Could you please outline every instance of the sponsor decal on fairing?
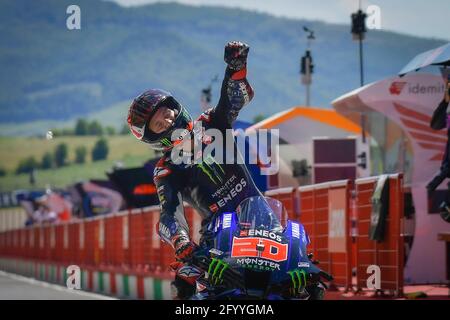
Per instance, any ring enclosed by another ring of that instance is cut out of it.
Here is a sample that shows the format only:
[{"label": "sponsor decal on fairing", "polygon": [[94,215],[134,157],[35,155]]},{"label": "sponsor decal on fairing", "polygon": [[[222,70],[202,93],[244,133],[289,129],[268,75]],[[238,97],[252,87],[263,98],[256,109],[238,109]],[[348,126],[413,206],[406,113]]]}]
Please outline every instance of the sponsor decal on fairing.
[{"label": "sponsor decal on fairing", "polygon": [[300,239],[300,227],[298,223],[293,223],[291,224],[292,228],[292,236],[298,239]]},{"label": "sponsor decal on fairing", "polygon": [[231,227],[232,218],[232,214],[230,213],[228,214],[224,214],[223,217],[223,229],[226,229]]},{"label": "sponsor decal on fairing", "polygon": [[258,258],[241,258],[243,259],[238,259],[237,258],[236,263],[240,265],[241,267],[251,269],[263,271],[269,271],[280,270],[280,264],[270,261]]},{"label": "sponsor decal on fairing", "polygon": [[278,242],[282,242],[282,238],[281,236],[267,230],[249,229],[246,235],[251,236],[259,236],[267,238],[269,238]]},{"label": "sponsor decal on fairing", "polygon": [[264,259],[271,261],[278,262],[286,261],[288,253],[288,244],[280,243],[270,239],[255,237],[247,237],[243,238],[233,237],[231,257],[237,258],[240,257],[256,257]]}]

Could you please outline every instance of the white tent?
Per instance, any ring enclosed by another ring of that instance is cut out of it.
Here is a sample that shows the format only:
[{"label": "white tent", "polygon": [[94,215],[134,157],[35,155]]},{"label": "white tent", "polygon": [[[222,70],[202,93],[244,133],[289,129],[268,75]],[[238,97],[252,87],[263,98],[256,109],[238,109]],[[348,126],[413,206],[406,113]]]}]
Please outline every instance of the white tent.
[{"label": "white tent", "polygon": [[[402,78],[394,77],[370,84],[349,93],[337,99],[332,103],[337,112],[352,121],[357,123],[361,114],[365,114],[369,120],[368,130],[381,147],[382,152],[380,166],[382,171],[387,173],[396,172],[404,172],[405,176],[406,187],[411,190],[415,209],[415,231],[412,227],[414,239],[405,269],[405,281],[417,283],[433,283],[445,281],[445,247],[444,242],[438,241],[438,233],[450,230],[449,224],[443,221],[438,214],[428,214],[428,198],[426,186],[439,168],[447,139],[445,130],[438,132],[431,129],[429,125],[432,113],[444,96],[444,80],[439,76],[428,74],[411,74]],[[445,189],[445,182],[440,186]]]}]

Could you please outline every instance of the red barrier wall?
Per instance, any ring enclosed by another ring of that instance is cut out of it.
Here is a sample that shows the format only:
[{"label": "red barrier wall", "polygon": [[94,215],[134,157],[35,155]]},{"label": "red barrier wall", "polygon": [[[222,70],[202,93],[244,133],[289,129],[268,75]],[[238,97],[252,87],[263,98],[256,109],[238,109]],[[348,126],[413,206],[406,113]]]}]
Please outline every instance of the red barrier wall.
[{"label": "red barrier wall", "polygon": [[287,217],[282,219],[282,223],[284,226],[286,222],[286,218],[294,221],[298,221],[299,217],[299,205],[298,200],[299,202],[298,196],[299,198],[298,192],[296,188],[289,187],[287,188],[282,188],[278,189],[270,190],[265,193],[265,196],[275,199],[282,202],[287,212]]},{"label": "red barrier wall", "polygon": [[310,247],[315,259],[320,262],[320,268],[333,275],[334,279],[333,284],[342,286],[347,290],[351,288],[352,284],[351,272],[352,267],[351,260],[351,237],[350,212],[351,182],[347,180],[333,182],[314,185],[299,188],[300,200],[300,214],[299,219],[307,231],[311,240]]},{"label": "red barrier wall", "polygon": [[356,245],[357,287],[361,289],[367,287],[367,279],[371,274],[367,272],[367,268],[372,265],[379,266],[381,273],[381,290],[392,290],[398,297],[403,294],[404,245],[401,227],[401,222],[404,212],[403,205],[403,176],[399,174],[389,176],[389,212],[386,221],[385,240],[381,242],[374,241],[369,239],[369,232],[372,207],[371,199],[378,177],[355,180],[356,190],[357,220],[358,234],[356,238]]},{"label": "red barrier wall", "polygon": [[145,263],[144,256],[144,243],[146,240],[145,236],[145,232],[143,220],[143,209],[135,209],[130,212],[129,230],[130,240],[130,267],[142,269]]}]

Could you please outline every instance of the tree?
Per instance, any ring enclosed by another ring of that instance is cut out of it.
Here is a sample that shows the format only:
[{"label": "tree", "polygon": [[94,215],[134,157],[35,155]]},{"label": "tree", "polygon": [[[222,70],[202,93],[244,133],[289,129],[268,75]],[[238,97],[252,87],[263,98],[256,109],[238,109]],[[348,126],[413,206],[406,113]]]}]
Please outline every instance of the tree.
[{"label": "tree", "polygon": [[31,156],[27,158],[20,161],[18,166],[16,169],[16,174],[27,173],[29,173],[35,169],[39,167],[38,163],[33,156]]},{"label": "tree", "polygon": [[114,135],[116,134],[116,130],[115,128],[111,126],[107,126],[105,129],[106,133],[109,135]]},{"label": "tree", "polygon": [[73,136],[74,134],[74,130],[70,128],[63,128],[62,131],[62,135],[65,136]]},{"label": "tree", "polygon": [[1,167],[0,168],[0,177],[2,177],[6,175],[6,171],[5,168]]},{"label": "tree", "polygon": [[76,155],[75,160],[76,163],[81,164],[86,162],[86,158],[87,150],[85,146],[78,146],[75,151]]},{"label": "tree", "polygon": [[255,124],[267,118],[266,117],[266,116],[262,114],[257,114],[259,115],[254,116],[253,120],[253,124],[254,122]]},{"label": "tree", "polygon": [[54,129],[49,130],[52,132],[53,135],[53,138],[62,136],[62,131],[59,129],[54,128]]},{"label": "tree", "polygon": [[126,124],[125,123],[122,127],[122,128],[120,132],[121,135],[126,135],[130,133],[130,130],[128,125]]},{"label": "tree", "polygon": [[75,135],[79,136],[83,136],[88,134],[88,122],[84,119],[78,119],[75,126]]},{"label": "tree", "polygon": [[46,152],[43,156],[41,162],[41,166],[39,166],[43,169],[48,169],[52,168],[53,164],[53,157],[51,153],[50,152]]},{"label": "tree", "polygon": [[54,160],[56,167],[60,167],[65,166],[68,153],[68,149],[67,144],[63,143],[62,143],[58,145],[57,145],[54,152]]},{"label": "tree", "polygon": [[90,123],[89,122],[88,129],[88,133],[91,135],[102,135],[103,133],[103,128],[100,123],[96,120],[95,120]]},{"label": "tree", "polygon": [[105,138],[100,138],[96,143],[93,149],[92,150],[92,159],[93,161],[97,161],[106,159],[109,151],[109,149],[107,141]]}]

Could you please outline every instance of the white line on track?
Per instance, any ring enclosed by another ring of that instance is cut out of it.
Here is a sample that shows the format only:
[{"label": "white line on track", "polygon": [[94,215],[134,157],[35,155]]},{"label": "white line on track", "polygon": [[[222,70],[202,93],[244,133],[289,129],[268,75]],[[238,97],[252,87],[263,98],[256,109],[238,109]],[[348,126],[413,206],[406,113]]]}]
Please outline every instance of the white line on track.
[{"label": "white line on track", "polygon": [[19,275],[3,271],[0,270],[0,275],[14,280],[25,282],[32,285],[37,285],[42,287],[51,289],[67,293],[76,294],[81,296],[88,297],[101,300],[119,300],[116,298],[102,295],[74,289],[69,289],[59,285],[52,284],[31,278],[26,277]]}]

